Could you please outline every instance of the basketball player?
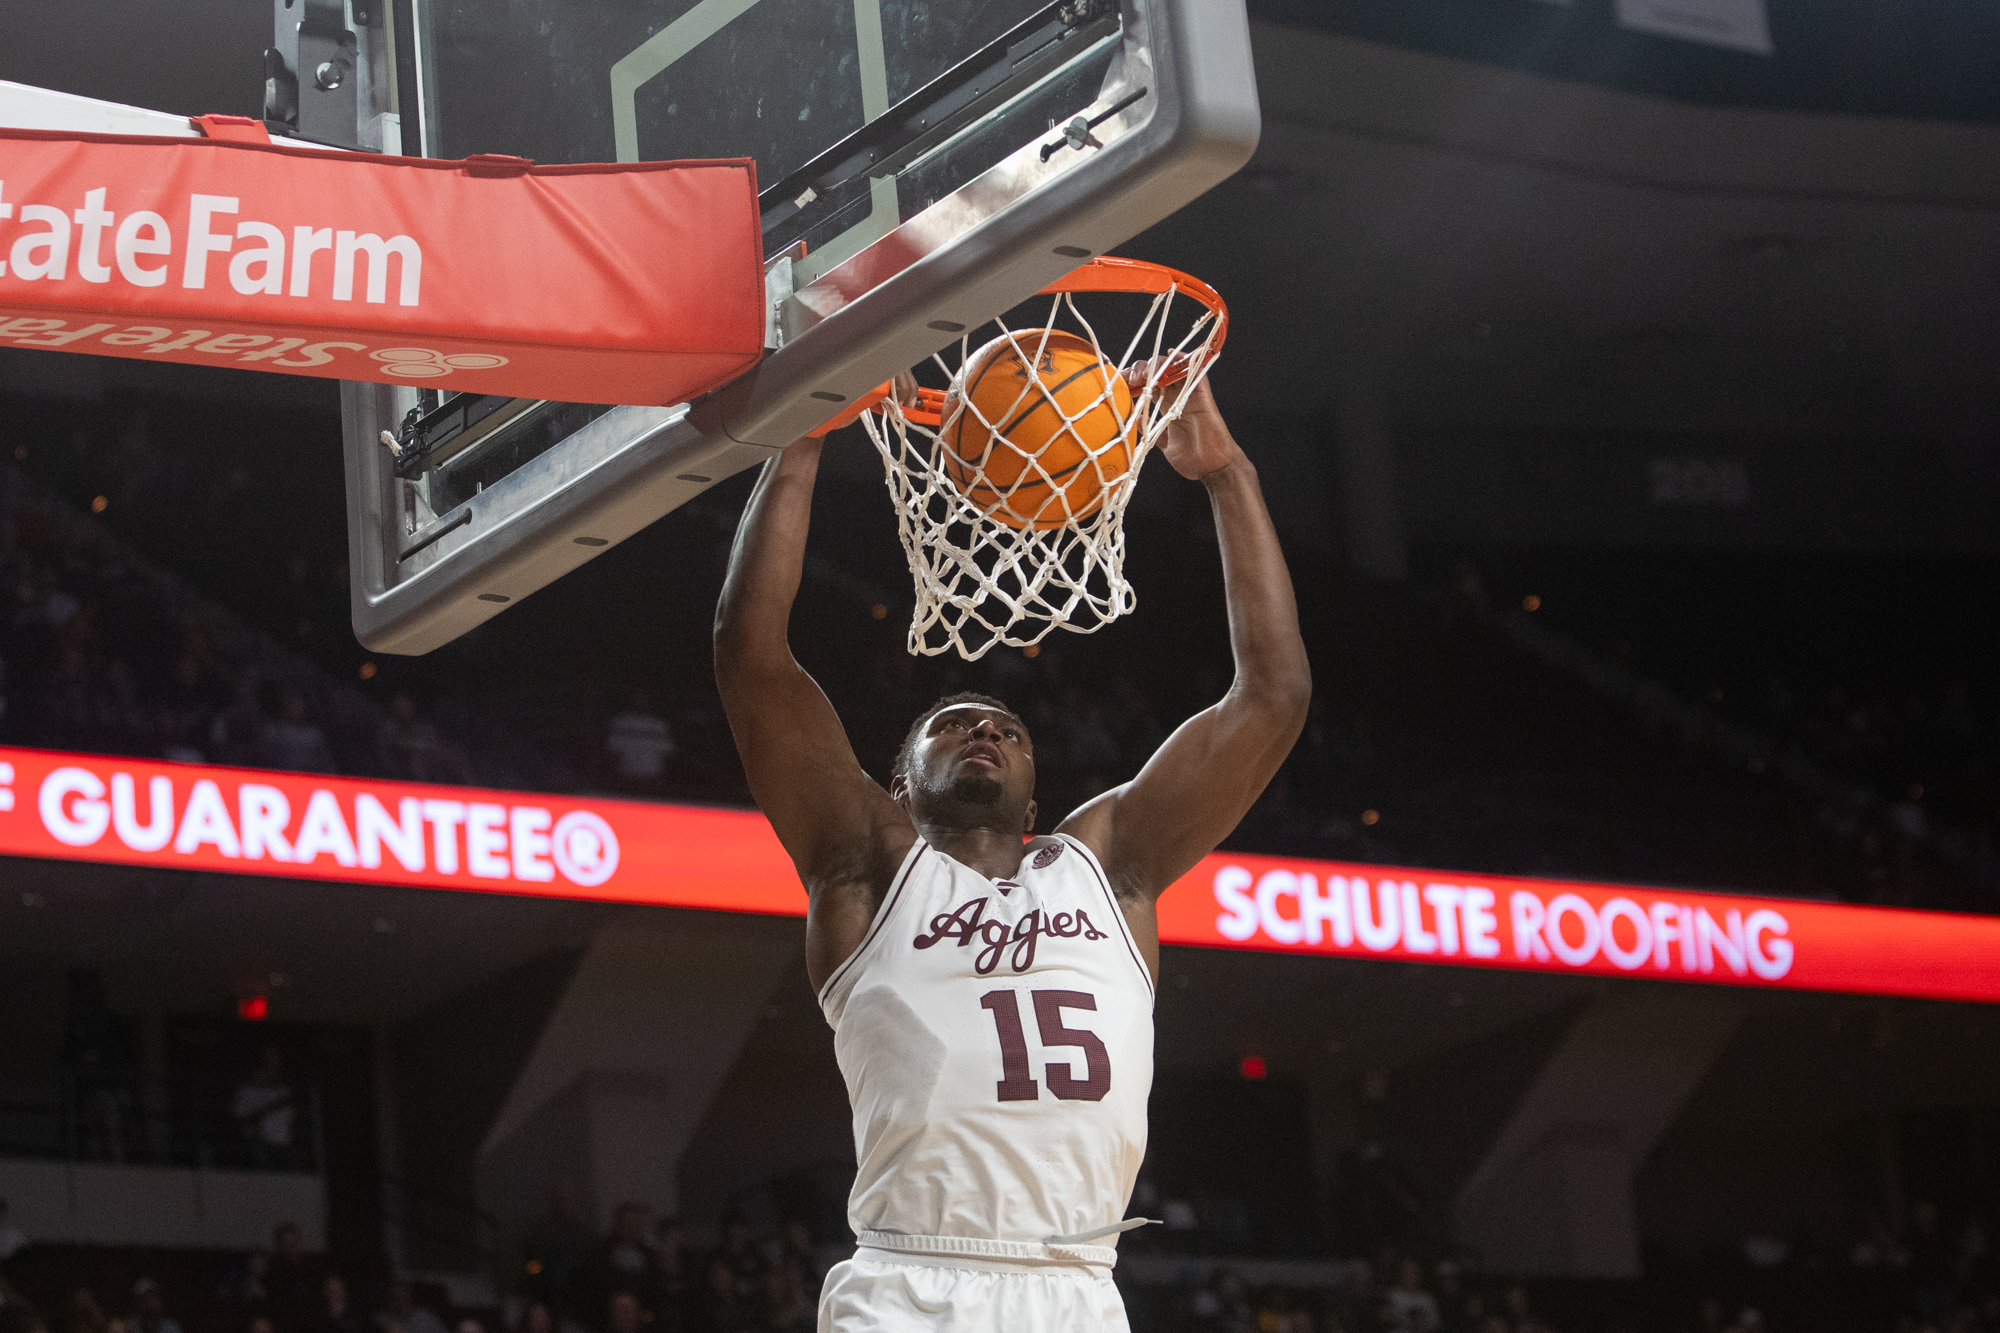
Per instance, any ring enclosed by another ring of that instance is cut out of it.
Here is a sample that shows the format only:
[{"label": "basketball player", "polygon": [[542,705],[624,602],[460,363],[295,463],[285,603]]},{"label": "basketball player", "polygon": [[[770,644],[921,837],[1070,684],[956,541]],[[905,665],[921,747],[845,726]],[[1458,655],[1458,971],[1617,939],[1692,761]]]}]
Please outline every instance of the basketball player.
[{"label": "basketball player", "polygon": [[1251,463],[1230,435],[1204,383],[1163,445],[1173,470],[1207,488],[1220,543],[1236,677],[1223,699],[1180,726],[1133,780],[1084,804],[1047,836],[1036,837],[1034,742],[1022,720],[998,699],[959,694],[931,706],[908,731],[886,792],[860,768],[831,705],[789,650],[786,625],[799,585],[821,441],[804,439],[765,465],[742,518],[716,618],[718,687],[753,791],[809,890],[806,967],[831,1026],[853,1109],[858,1171],[848,1212],[860,1249],[827,1276],[818,1313],[820,1333],[912,1333],[935,1330],[1059,1333],[1126,1329],[1125,1309],[1109,1276],[1126,1206],[1145,1150],[1158,950],[1155,898],[1231,832],[1286,757],[1302,727],[1312,687],[1287,570]]}]

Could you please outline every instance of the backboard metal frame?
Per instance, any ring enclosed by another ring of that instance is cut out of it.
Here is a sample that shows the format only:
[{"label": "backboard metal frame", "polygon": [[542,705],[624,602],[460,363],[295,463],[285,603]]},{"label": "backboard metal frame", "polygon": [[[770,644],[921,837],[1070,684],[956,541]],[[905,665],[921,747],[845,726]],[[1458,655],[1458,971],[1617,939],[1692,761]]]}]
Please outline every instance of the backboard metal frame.
[{"label": "backboard metal frame", "polygon": [[[373,650],[416,655],[445,644],[736,472],[769,458],[893,375],[1167,216],[1240,168],[1256,145],[1260,122],[1243,0],[1060,0],[1036,15],[1080,52],[1115,42],[1103,88],[1075,123],[1056,125],[908,219],[899,221],[894,170],[963,132],[1040,75],[1032,57],[1056,40],[1024,23],[1004,60],[973,58],[891,107],[881,75],[880,0],[855,0],[865,127],[764,192],[766,235],[782,242],[802,211],[838,206],[841,228],[801,255],[795,245],[765,257],[772,304],[768,355],[754,370],[692,405],[600,408],[506,404],[530,423],[538,412],[567,412],[577,429],[436,513],[423,483],[400,478],[382,432],[411,440],[410,423],[437,406],[414,387],[349,382],[342,386],[355,634]],[[356,107],[362,124],[400,107],[406,144],[421,151],[436,142],[425,104],[420,0],[399,0],[385,12],[370,12],[397,77],[373,83],[374,101]],[[619,101],[758,0],[703,0],[614,67],[611,83],[619,157],[638,149]]]}]

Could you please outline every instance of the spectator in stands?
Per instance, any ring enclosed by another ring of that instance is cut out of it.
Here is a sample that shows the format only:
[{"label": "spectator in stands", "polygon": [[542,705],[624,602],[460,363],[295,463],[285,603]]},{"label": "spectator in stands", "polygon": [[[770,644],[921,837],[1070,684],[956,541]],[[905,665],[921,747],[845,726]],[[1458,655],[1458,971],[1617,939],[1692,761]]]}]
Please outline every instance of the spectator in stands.
[{"label": "spectator in stands", "polygon": [[1192,1310],[1199,1328],[1217,1333],[1233,1333],[1250,1328],[1253,1317],[1245,1286],[1239,1276],[1228,1265],[1219,1265],[1209,1275],[1207,1280],[1194,1294]]},{"label": "spectator in stands", "polygon": [[48,1327],[36,1309],[25,1301],[15,1299],[0,1302],[0,1333],[49,1333]]},{"label": "spectator in stands", "polygon": [[345,1280],[337,1274],[330,1274],[323,1281],[320,1301],[309,1333],[364,1333],[366,1325],[351,1305],[350,1294]]},{"label": "spectator in stands", "polygon": [[1956,1271],[1954,1247],[1939,1218],[1935,1205],[1928,1201],[1919,1201],[1912,1207],[1909,1245],[1911,1277],[1914,1283],[1913,1301],[1915,1312],[1921,1320],[1932,1321],[1942,1318],[1954,1300]]},{"label": "spectator in stands", "polygon": [[239,675],[228,707],[214,714],[209,731],[207,748],[214,762],[254,767],[260,762],[265,719],[259,697],[258,673],[254,667],[245,667]]},{"label": "spectator in stands", "polygon": [[264,724],[259,746],[261,760],[269,767],[285,770],[326,773],[334,771],[335,765],[324,731],[309,719],[306,698],[298,690],[287,690],[282,697],[280,717]]},{"label": "spectator in stands", "polygon": [[1440,1333],[1469,1333],[1471,1322],[1467,1295],[1463,1289],[1458,1263],[1445,1259],[1436,1265],[1434,1285],[1438,1316],[1436,1325]]},{"label": "spectator in stands", "polygon": [[1388,1294],[1386,1303],[1389,1327],[1397,1333],[1432,1333],[1440,1324],[1440,1314],[1436,1299],[1423,1287],[1422,1266],[1415,1259],[1405,1259],[1401,1264],[1396,1285]]},{"label": "spectator in stands", "polygon": [[1312,1315],[1305,1307],[1298,1293],[1279,1287],[1262,1290],[1256,1302],[1251,1327],[1260,1333],[1314,1333]]},{"label": "spectator in stands", "polygon": [[170,680],[163,690],[165,701],[173,706],[200,714],[211,713],[230,703],[230,693],[217,668],[213,641],[199,625],[190,622],[182,629],[180,650]]},{"label": "spectator in stands", "polygon": [[400,1328],[403,1333],[447,1333],[446,1325],[436,1314],[416,1301],[414,1287],[409,1279],[400,1277],[390,1283],[384,1308],[376,1315],[375,1324],[386,1332],[392,1326]]},{"label": "spectator in stands", "polygon": [[271,1299],[269,1286],[271,1257],[269,1250],[257,1249],[245,1255],[241,1267],[231,1272],[223,1281],[221,1293],[224,1302],[232,1308],[239,1326],[246,1325],[251,1319],[268,1312]]},{"label": "spectator in stands", "polygon": [[545,1302],[556,1316],[572,1316],[584,1313],[580,1303],[594,1237],[583,1217],[576,1190],[567,1182],[559,1182],[551,1188],[548,1211],[529,1234],[524,1244],[523,1268],[527,1278],[526,1293],[531,1301]]},{"label": "spectator in stands", "polygon": [[1121,676],[1116,680],[1110,721],[1127,769],[1134,770],[1164,743],[1167,734],[1144,690],[1130,676]]},{"label": "spectator in stands", "polygon": [[630,1293],[638,1300],[650,1295],[657,1285],[656,1262],[650,1241],[651,1223],[649,1206],[639,1201],[627,1201],[618,1205],[614,1212],[612,1232],[601,1247],[591,1270],[590,1285],[593,1295],[592,1304],[602,1311],[614,1295],[621,1292]]},{"label": "spectator in stands", "polygon": [[1064,693],[1062,715],[1069,722],[1065,732],[1069,764],[1085,774],[1085,789],[1093,794],[1110,785],[1111,779],[1123,766],[1118,743],[1111,730],[1102,707],[1073,684]]},{"label": "spectator in stands", "polygon": [[134,1305],[132,1314],[127,1322],[134,1333],[182,1333],[181,1324],[166,1313],[164,1294],[158,1282],[149,1277],[142,1277],[136,1283],[133,1290]]},{"label": "spectator in stands", "polygon": [[295,1333],[319,1306],[321,1278],[319,1267],[304,1251],[302,1232],[294,1222],[284,1221],[273,1229],[273,1250],[268,1269],[269,1316],[286,1333]]},{"label": "spectator in stands", "polygon": [[258,1067],[251,1077],[237,1088],[232,1104],[232,1115],[249,1144],[254,1162],[263,1169],[292,1165],[297,1129],[297,1102],[295,1090],[285,1075],[282,1054],[275,1045],[265,1044],[260,1050]]},{"label": "spectator in stands", "polygon": [[1347,1263],[1344,1281],[1339,1288],[1336,1315],[1339,1325],[1346,1330],[1365,1330],[1375,1327],[1382,1297],[1376,1285],[1373,1265],[1366,1259],[1357,1258]]},{"label": "spectator in stands", "polygon": [[558,1323],[554,1313],[548,1304],[541,1300],[529,1300],[523,1306],[512,1333],[558,1333]]},{"label": "spectator in stands", "polygon": [[695,1266],[688,1249],[685,1228],[678,1218],[671,1217],[662,1220],[657,1226],[654,1248],[654,1286],[651,1303],[655,1318],[655,1333],[680,1333],[689,1328],[699,1296]]},{"label": "spectator in stands", "polygon": [[642,1333],[645,1312],[637,1295],[627,1289],[613,1292],[608,1301],[605,1323],[606,1333]]},{"label": "spectator in stands", "polygon": [[651,794],[657,792],[665,771],[666,762],[677,750],[666,718],[660,716],[648,694],[640,690],[634,693],[627,709],[611,720],[604,748],[612,756],[614,773],[618,784],[624,790]]},{"label": "spectator in stands", "polygon": [[793,1217],[784,1224],[779,1262],[796,1268],[807,1291],[818,1293],[823,1283],[828,1268],[821,1260],[809,1226],[802,1220]]},{"label": "spectator in stands", "polygon": [[759,1298],[764,1271],[767,1266],[766,1259],[756,1244],[749,1223],[740,1216],[731,1215],[723,1220],[724,1240],[716,1259],[731,1272],[738,1301],[749,1307]]},{"label": "spectator in stands", "polygon": [[128,1023],[109,1010],[102,973],[92,965],[73,966],[67,974],[68,1000],[62,1050],[63,1062],[74,1079],[84,1154],[90,1160],[121,1162],[125,1155],[125,1121],[132,1101],[133,1041]]},{"label": "spectator in stands", "polygon": [[31,1244],[25,1234],[11,1221],[8,1202],[4,1197],[0,1197],[0,1273],[4,1273],[7,1264]]},{"label": "spectator in stands", "polygon": [[1513,1333],[1555,1333],[1552,1327],[1531,1311],[1529,1296],[1523,1287],[1517,1285],[1510,1288],[1506,1295],[1506,1310],[1512,1325]]},{"label": "spectator in stands", "polygon": [[415,703],[408,694],[399,692],[392,700],[388,717],[380,724],[376,736],[377,760],[386,776],[413,781],[445,781],[443,759],[444,741],[436,726],[419,715]]},{"label": "spectator in stands", "polygon": [[764,1303],[762,1327],[769,1333],[812,1333],[816,1326],[816,1299],[807,1295],[799,1268],[792,1264],[780,1263],[769,1268],[765,1275],[763,1299]]},{"label": "spectator in stands", "polygon": [[739,1294],[737,1274],[726,1260],[718,1256],[709,1263],[708,1298],[703,1312],[705,1318],[701,1326],[703,1333],[746,1333],[756,1327],[758,1312],[754,1303]]},{"label": "spectator in stands", "polygon": [[1864,1225],[1862,1238],[1855,1245],[1851,1253],[1851,1263],[1858,1268],[1890,1267],[1899,1269],[1907,1266],[1910,1256],[1879,1213],[1870,1213]]},{"label": "spectator in stands", "polygon": [[94,1292],[86,1287],[79,1287],[73,1293],[67,1305],[64,1333],[107,1333],[111,1322],[107,1317]]}]

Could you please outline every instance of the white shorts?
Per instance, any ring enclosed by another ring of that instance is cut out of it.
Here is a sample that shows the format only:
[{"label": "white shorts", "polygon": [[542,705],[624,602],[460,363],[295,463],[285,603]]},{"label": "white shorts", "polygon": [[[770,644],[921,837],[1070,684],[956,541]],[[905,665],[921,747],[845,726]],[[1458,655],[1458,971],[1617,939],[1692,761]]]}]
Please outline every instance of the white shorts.
[{"label": "white shorts", "polygon": [[853,1258],[833,1267],[824,1282],[818,1310],[818,1333],[1129,1333],[1123,1301],[1107,1269],[1092,1265],[1024,1265],[899,1254],[865,1247]]}]

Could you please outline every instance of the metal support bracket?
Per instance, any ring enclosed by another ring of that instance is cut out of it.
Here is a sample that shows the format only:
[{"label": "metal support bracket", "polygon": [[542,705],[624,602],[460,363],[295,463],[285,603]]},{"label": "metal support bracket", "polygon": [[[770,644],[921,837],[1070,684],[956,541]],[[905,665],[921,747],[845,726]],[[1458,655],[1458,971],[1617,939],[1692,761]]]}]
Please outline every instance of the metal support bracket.
[{"label": "metal support bracket", "polygon": [[275,42],[265,53],[265,120],[290,126],[300,136],[323,143],[382,150],[384,135],[377,126],[372,145],[362,127],[384,110],[377,95],[369,0],[274,0]]}]

